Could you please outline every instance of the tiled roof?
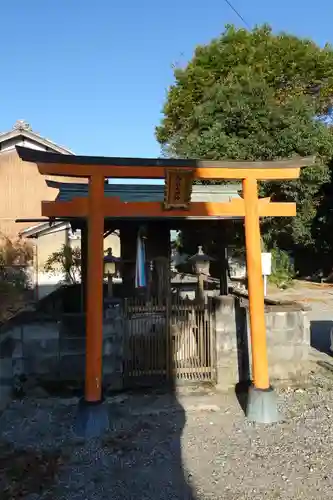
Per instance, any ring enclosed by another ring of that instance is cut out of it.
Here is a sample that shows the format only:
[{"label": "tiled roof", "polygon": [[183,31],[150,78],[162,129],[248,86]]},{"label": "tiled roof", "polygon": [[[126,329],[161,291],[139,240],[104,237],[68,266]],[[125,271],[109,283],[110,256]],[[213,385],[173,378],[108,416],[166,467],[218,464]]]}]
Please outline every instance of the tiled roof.
[{"label": "tiled roof", "polygon": [[[109,184],[105,183],[105,196],[110,197],[118,197],[124,202],[146,201],[163,202],[164,196],[164,185],[126,184]],[[233,185],[194,185],[193,187],[191,200],[195,202],[228,202],[232,198],[240,198],[238,192],[241,186],[238,183]],[[48,187],[60,189],[56,200],[63,201],[69,201],[76,197],[88,197],[88,185],[76,183],[64,183],[53,181],[47,181]]]},{"label": "tiled roof", "polygon": [[12,130],[5,132],[0,132],[0,143],[13,139],[17,137],[23,137],[31,140],[36,142],[61,154],[68,154],[73,155],[73,152],[67,148],[64,147],[57,144],[53,141],[40,135],[32,130],[29,124],[28,124],[22,120],[18,120],[14,126]]}]

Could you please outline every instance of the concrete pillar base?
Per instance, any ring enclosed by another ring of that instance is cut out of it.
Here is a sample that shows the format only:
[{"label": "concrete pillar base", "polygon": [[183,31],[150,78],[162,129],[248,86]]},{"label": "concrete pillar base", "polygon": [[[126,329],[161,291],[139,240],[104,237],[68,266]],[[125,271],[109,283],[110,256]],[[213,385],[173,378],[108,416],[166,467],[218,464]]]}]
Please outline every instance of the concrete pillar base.
[{"label": "concrete pillar base", "polygon": [[271,387],[265,390],[263,389],[259,389],[253,386],[252,385],[249,389],[246,413],[248,419],[253,422],[268,424],[279,422],[281,418],[278,411],[276,394],[273,388]]},{"label": "concrete pillar base", "polygon": [[103,435],[109,428],[109,422],[108,407],[104,400],[96,402],[89,402],[82,398],[79,402],[74,429],[76,435],[81,438],[90,439],[97,438]]}]

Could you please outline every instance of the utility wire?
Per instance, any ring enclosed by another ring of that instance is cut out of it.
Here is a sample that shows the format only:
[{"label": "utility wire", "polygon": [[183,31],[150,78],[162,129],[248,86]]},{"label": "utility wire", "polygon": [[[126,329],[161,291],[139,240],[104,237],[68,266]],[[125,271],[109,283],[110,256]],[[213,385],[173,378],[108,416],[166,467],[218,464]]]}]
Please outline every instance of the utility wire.
[{"label": "utility wire", "polygon": [[232,9],[237,16],[243,23],[247,28],[251,30],[252,29],[251,27],[240,13],[233,5],[229,0],[224,0],[227,5]]}]

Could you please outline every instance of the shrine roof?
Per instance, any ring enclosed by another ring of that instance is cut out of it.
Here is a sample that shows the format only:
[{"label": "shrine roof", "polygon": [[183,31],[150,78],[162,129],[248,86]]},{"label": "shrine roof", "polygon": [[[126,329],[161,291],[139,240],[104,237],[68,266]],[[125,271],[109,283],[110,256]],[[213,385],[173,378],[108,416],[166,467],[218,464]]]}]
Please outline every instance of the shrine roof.
[{"label": "shrine roof", "polygon": [[[118,197],[121,201],[126,202],[148,201],[149,202],[163,202],[164,198],[164,185],[134,184],[111,184],[105,183],[104,194],[107,197]],[[193,185],[192,192],[191,201],[198,202],[227,202],[234,198],[240,198],[238,192],[241,188],[241,185],[237,183],[225,185]],[[53,188],[60,189],[56,201],[69,201],[75,198],[88,197],[88,184],[78,183],[67,183],[47,180],[47,185]]]}]

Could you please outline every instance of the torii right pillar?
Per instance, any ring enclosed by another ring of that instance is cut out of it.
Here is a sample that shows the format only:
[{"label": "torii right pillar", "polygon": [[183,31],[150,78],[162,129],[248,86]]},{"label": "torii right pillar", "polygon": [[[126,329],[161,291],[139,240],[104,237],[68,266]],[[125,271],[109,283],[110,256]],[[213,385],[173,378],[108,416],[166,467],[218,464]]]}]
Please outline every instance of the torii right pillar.
[{"label": "torii right pillar", "polygon": [[247,178],[243,180],[243,194],[245,205],[245,229],[246,251],[248,284],[249,306],[251,341],[252,359],[252,380],[253,384],[250,388],[248,399],[247,416],[250,420],[263,423],[272,423],[279,420],[276,397],[275,393],[270,385],[269,378],[266,338],[264,291],[261,264],[261,242],[258,203],[258,197],[257,180],[253,178]]},{"label": "torii right pillar", "polygon": [[249,391],[246,415],[252,421],[262,423],[273,423],[279,420],[279,416],[276,395],[270,384],[268,364],[266,335],[264,289],[261,265],[261,256],[260,217],[265,216],[291,216],[296,215],[296,203],[271,202],[269,198],[258,200],[258,180],[290,180],[298,178],[300,174],[300,168],[304,166],[310,166],[314,164],[314,157],[286,160],[270,164],[257,162],[258,168],[247,169],[242,172],[238,171],[237,178],[242,178],[245,222],[245,231],[250,323],[251,348],[252,356],[252,384]]}]

